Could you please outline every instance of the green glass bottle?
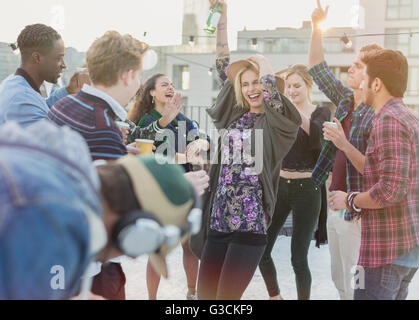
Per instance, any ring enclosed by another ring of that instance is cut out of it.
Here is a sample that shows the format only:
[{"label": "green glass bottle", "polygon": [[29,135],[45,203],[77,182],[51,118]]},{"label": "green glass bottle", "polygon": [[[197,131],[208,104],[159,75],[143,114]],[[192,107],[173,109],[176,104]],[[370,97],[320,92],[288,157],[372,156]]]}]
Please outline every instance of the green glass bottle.
[{"label": "green glass bottle", "polygon": [[209,14],[206,25],[204,29],[207,33],[212,34],[214,34],[218,25],[220,19],[222,14],[222,8],[221,4],[217,1],[214,7],[211,8]]}]

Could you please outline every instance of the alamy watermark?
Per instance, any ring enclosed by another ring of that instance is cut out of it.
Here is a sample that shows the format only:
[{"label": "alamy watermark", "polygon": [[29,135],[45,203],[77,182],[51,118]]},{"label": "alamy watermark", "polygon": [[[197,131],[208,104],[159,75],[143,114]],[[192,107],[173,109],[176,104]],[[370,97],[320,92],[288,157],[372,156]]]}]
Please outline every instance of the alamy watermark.
[{"label": "alamy watermark", "polygon": [[[263,165],[263,129],[233,129],[229,130],[225,129],[218,130],[212,129],[209,134],[210,142],[210,146],[209,150],[200,150],[198,158],[207,164],[219,164],[221,159],[221,164],[226,165],[245,165],[245,170],[247,175],[258,175],[262,173]],[[156,154],[165,156],[157,159],[160,164],[169,163],[175,163],[176,149],[178,153],[186,153],[188,143],[192,142],[199,138],[203,138],[197,130],[191,130],[187,132],[187,126],[185,121],[180,121],[178,125],[177,140],[174,131],[167,129],[162,130],[155,136],[155,141],[162,142],[156,150]]]},{"label": "alamy watermark", "polygon": [[351,288],[355,290],[364,290],[365,288],[365,271],[363,267],[361,266],[354,266],[351,270],[351,276],[352,274],[351,283]]},{"label": "alamy watermark", "polygon": [[53,275],[50,281],[50,285],[51,289],[56,290],[65,290],[65,270],[63,266],[59,265],[51,266],[50,273]]}]

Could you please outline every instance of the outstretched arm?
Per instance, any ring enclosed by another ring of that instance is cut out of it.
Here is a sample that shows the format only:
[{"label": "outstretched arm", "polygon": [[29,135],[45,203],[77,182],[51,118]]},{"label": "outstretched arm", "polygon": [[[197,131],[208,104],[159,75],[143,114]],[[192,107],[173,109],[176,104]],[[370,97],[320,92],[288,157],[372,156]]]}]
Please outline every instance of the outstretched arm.
[{"label": "outstretched arm", "polygon": [[344,86],[342,82],[336,78],[334,74],[330,70],[325,60],[324,51],[322,41],[322,33],[320,25],[327,17],[329,7],[328,6],[324,9],[321,7],[320,0],[317,0],[317,8],[313,11],[312,20],[313,29],[309,52],[309,65],[310,69],[309,72],[314,81],[322,92],[330,99],[332,103],[338,106],[341,100],[353,94],[352,90]]},{"label": "outstretched arm", "polygon": [[[222,15],[219,22],[217,27],[216,42],[216,67],[219,79],[220,84],[224,84],[224,83],[227,78],[225,71],[228,66],[230,62],[230,52],[228,44],[227,21],[227,5],[224,0],[220,0],[219,2],[222,6]],[[215,0],[209,0],[211,7],[215,5],[217,1]]]},{"label": "outstretched arm", "polygon": [[[230,52],[228,44],[227,21],[227,5],[224,0],[220,0],[218,1],[222,6],[222,15],[219,22],[217,29],[216,42],[217,40],[216,51],[216,58],[230,58]],[[212,6],[216,4],[216,0],[210,0],[211,7]]]},{"label": "outstretched arm", "polygon": [[317,7],[314,11],[312,15],[312,34],[309,53],[309,67],[311,68],[319,64],[325,60],[324,55],[324,51],[322,41],[322,32],[320,27],[320,23],[326,19],[329,7],[328,5],[324,10],[322,7],[319,0],[317,0]]}]

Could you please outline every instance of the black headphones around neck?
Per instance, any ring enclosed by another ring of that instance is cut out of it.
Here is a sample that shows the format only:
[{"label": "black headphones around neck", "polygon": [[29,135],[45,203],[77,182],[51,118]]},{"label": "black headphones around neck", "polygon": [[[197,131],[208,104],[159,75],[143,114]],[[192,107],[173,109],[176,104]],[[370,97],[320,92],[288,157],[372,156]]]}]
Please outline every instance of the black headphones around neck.
[{"label": "black headphones around neck", "polygon": [[187,234],[195,235],[200,231],[202,223],[202,211],[201,200],[197,193],[193,190],[194,196],[194,200],[192,208],[189,213],[186,224],[180,227],[172,225],[163,226],[163,225],[156,216],[149,212],[141,210],[135,210],[125,215],[119,219],[112,229],[112,243],[122,252],[126,255],[132,258],[136,258],[142,255],[156,252],[164,245],[170,247],[175,245]]}]

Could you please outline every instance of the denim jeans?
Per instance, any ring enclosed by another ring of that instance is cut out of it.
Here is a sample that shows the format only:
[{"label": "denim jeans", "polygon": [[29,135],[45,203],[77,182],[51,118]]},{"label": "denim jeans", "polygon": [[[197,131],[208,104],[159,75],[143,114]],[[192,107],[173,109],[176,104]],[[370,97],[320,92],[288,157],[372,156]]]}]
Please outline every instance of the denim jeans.
[{"label": "denim jeans", "polygon": [[364,286],[362,284],[358,284],[361,288],[355,288],[354,300],[405,300],[408,294],[408,287],[418,268],[411,268],[390,264],[374,268],[363,267],[363,272],[365,277]]}]

